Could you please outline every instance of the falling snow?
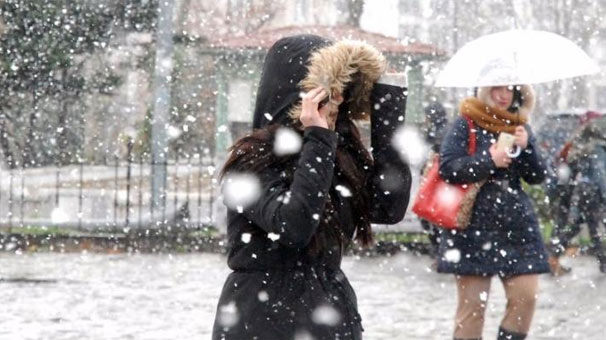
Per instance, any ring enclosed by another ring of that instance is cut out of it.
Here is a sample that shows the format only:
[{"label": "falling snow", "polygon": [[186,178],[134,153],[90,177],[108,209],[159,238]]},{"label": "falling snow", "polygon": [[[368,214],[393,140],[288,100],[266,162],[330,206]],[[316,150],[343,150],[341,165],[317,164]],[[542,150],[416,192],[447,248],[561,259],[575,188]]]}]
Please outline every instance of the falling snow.
[{"label": "falling snow", "polygon": [[256,176],[249,174],[230,174],[226,179],[223,187],[224,201],[227,206],[232,209],[245,208],[251,205],[257,200],[261,193],[260,182]]},{"label": "falling snow", "polygon": [[351,197],[352,195],[351,191],[345,186],[341,185],[337,185],[335,188],[339,193],[342,197]]},{"label": "falling snow", "polygon": [[429,150],[421,135],[418,130],[408,127],[402,127],[397,130],[392,139],[392,144],[395,149],[398,150],[402,158],[406,161],[414,165],[419,165],[426,160],[427,154]]},{"label": "falling snow", "polygon": [[[565,226],[579,226],[582,230],[573,243],[580,245],[581,255],[563,261],[574,268],[570,275],[560,278],[541,276],[541,292],[531,336],[538,338],[602,339],[606,306],[604,281],[589,253],[584,194],[591,190],[574,189],[587,178],[561,157],[564,145],[580,130],[589,110],[606,111],[604,0],[597,1],[390,1],[338,1],[319,4],[312,1],[48,1],[5,1],[1,7],[0,57],[3,65],[0,80],[3,102],[0,118],[0,212],[2,263],[0,270],[2,337],[30,339],[102,338],[107,339],[171,339],[210,338],[210,322],[216,314],[221,327],[229,327],[243,321],[235,302],[215,307],[223,280],[229,273],[224,257],[208,254],[192,256],[185,254],[140,255],[134,247],[131,255],[115,254],[114,240],[133,235],[146,237],[166,233],[173,240],[189,233],[218,238],[216,243],[225,249],[225,207],[244,214],[265,193],[258,177],[249,173],[228,173],[221,183],[220,173],[231,144],[252,131],[251,121],[267,38],[297,26],[311,26],[329,35],[347,27],[347,38],[380,39],[380,48],[387,48],[391,38],[397,52],[389,52],[388,69],[407,73],[410,79],[406,111],[380,122],[386,127],[399,127],[390,142],[401,158],[413,167],[411,201],[431,150],[424,137],[427,123],[423,108],[434,99],[445,105],[449,120],[457,116],[459,99],[473,94],[473,87],[456,89],[433,87],[447,59],[468,42],[483,35],[514,27],[560,32],[600,64],[600,74],[535,84],[539,106],[530,120],[539,148],[550,167],[548,185],[527,186],[545,241],[562,247],[562,241],[548,238],[555,227],[556,209],[568,190],[572,192]],[[452,338],[450,317],[456,304],[451,275],[436,275],[428,258],[407,254],[390,257],[345,257],[344,266],[356,288],[367,339],[409,339]],[[66,236],[83,246],[91,239],[108,237],[107,254],[49,254],[32,243],[25,247],[15,239],[31,231],[33,239],[49,240]],[[284,127],[277,130],[272,152],[279,157],[298,154],[304,146],[300,131]],[[480,292],[488,312],[486,338],[495,334],[504,300],[503,291]],[[335,326],[345,317],[328,304],[313,310],[313,321],[320,325]],[[281,234],[245,233],[229,241],[245,247],[259,240],[277,248]],[[372,230],[422,233],[418,218],[409,211],[400,224]],[[480,248],[499,262],[513,261],[517,253],[500,249],[497,242],[484,242]],[[400,184],[399,177],[382,168],[379,192],[390,196]],[[454,264],[475,255],[446,241],[445,260]],[[458,193],[445,186],[438,189],[441,203],[456,205]],[[580,65],[573,63],[549,64],[556,57],[541,60],[550,72]],[[262,290],[249,296],[261,305],[277,298]],[[352,188],[341,183],[334,188],[340,197],[352,198]],[[312,158],[308,170],[314,174],[329,158]],[[367,107],[379,110],[390,104],[388,95]],[[281,204],[290,205],[292,193],[288,191],[276,198]],[[295,340],[317,340],[308,332],[300,329]],[[271,112],[261,113],[262,124],[276,123]],[[493,196],[489,203],[501,208],[509,201]],[[366,143],[371,140],[366,123],[359,124]],[[266,252],[247,253],[251,260],[264,259]],[[460,172],[478,174],[479,167],[466,167]],[[603,201],[590,210],[602,213]],[[319,222],[321,214],[315,213],[310,217]],[[604,238],[602,222],[598,236]]]},{"label": "falling snow", "polygon": [[315,323],[320,325],[335,326],[338,324],[342,317],[338,311],[333,307],[329,305],[323,305],[314,309],[312,316],[312,321]]},{"label": "falling snow", "polygon": [[241,241],[246,244],[250,242],[251,240],[252,235],[249,233],[242,233],[241,237]]},{"label": "falling snow", "polygon": [[278,156],[282,156],[299,153],[302,145],[302,140],[299,134],[291,129],[287,128],[281,128],[276,131],[276,134],[274,144],[274,153]]},{"label": "falling snow", "polygon": [[461,258],[461,254],[460,250],[456,249],[449,249],[444,253],[444,257],[446,261],[454,263],[458,263],[459,262]]},{"label": "falling snow", "polygon": [[225,327],[230,327],[238,323],[239,319],[239,313],[237,308],[235,302],[231,302],[225,305],[219,306],[218,316],[219,324]]}]

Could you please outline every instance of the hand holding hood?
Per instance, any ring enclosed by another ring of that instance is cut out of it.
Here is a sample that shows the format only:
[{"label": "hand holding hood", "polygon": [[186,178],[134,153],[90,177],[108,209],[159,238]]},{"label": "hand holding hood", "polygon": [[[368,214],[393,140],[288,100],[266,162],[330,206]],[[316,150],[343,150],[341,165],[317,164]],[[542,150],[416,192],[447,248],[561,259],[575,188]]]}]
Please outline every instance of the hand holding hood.
[{"label": "hand holding hood", "polygon": [[320,86],[324,88],[330,93],[344,93],[346,105],[351,119],[368,119],[370,112],[370,94],[375,83],[384,72],[386,62],[384,56],[375,48],[363,42],[345,40],[334,43],[314,35],[299,35],[280,39],[270,49],[266,57],[255,106],[253,128],[257,129],[271,124],[292,125],[297,122],[301,113],[300,94]]}]

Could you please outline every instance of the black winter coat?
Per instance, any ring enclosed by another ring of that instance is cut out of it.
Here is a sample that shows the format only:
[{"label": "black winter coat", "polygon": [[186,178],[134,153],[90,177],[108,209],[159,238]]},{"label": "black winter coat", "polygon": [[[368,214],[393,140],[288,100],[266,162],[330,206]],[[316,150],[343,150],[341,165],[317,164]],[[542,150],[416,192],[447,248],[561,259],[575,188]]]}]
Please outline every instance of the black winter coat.
[{"label": "black winter coat", "polygon": [[[222,292],[213,333],[213,339],[294,339],[296,332],[311,334],[316,339],[361,339],[361,319],[357,310],[356,295],[340,267],[343,250],[336,244],[318,257],[310,257],[306,249],[319,224],[326,195],[330,194],[337,201],[340,224],[349,238],[353,237],[351,208],[346,197],[341,196],[335,188],[338,184],[333,175],[337,136],[333,131],[317,127],[305,129],[302,148],[292,183],[285,182],[280,168],[266,169],[261,179],[263,193],[254,206],[242,213],[228,211],[229,266],[233,271],[227,279]],[[371,133],[375,168],[369,170],[371,193],[371,222],[376,223],[396,223],[402,219],[408,203],[410,186],[410,170],[391,146],[391,137],[398,124],[385,125],[381,121],[386,118],[397,123],[395,112],[403,112],[404,99],[398,102],[392,100],[395,105],[390,112],[373,112]],[[239,322],[223,328],[221,319],[225,311],[235,306]],[[401,181],[387,191],[380,178],[392,171],[398,172]],[[392,86],[376,85],[375,95],[388,90],[399,92],[402,99],[402,90]],[[328,315],[335,315],[335,319],[321,320],[322,311]],[[251,233],[250,241],[242,238],[243,233]]]},{"label": "black winter coat", "polygon": [[[319,127],[309,127],[304,130],[302,147],[296,159],[294,173],[287,175],[292,165],[278,164],[265,168],[258,174],[262,189],[261,197],[251,206],[240,212],[228,209],[228,265],[233,271],[227,278],[220,297],[213,332],[213,340],[225,339],[290,340],[300,336],[311,335],[315,340],[361,339],[362,328],[355,293],[340,267],[343,253],[342,243],[334,238],[327,238],[321,252],[310,251],[310,242],[321,226],[327,197],[331,198],[341,230],[351,240],[354,232],[351,198],[336,188],[340,184],[334,163],[338,145],[344,142],[336,132]],[[373,107],[371,114],[371,141],[374,165],[367,169],[367,184],[370,200],[370,220],[374,223],[396,223],[402,219],[408,204],[410,188],[410,169],[391,146],[391,138],[397,127],[403,124],[405,111],[405,88],[387,85],[375,84],[370,97]],[[272,104],[276,98],[298,98],[298,90],[285,88],[296,81],[285,84],[275,84],[278,74],[261,84],[259,91],[270,95],[259,96],[257,105],[262,108],[255,112],[255,126],[264,125],[263,111],[273,116],[272,122],[288,122],[288,118],[284,117],[285,105],[279,102]],[[310,38],[306,36],[304,47],[296,40],[286,48],[279,48],[277,53],[293,53],[307,48]],[[266,65],[266,73],[296,74],[279,67]],[[299,57],[290,57],[285,67],[297,67]],[[284,56],[270,56],[266,60],[284,60]],[[295,90],[295,96],[288,95]]]},{"label": "black winter coat", "polygon": [[517,159],[515,158],[508,169],[497,169],[492,160],[488,149],[498,136],[476,125],[477,153],[471,156],[468,155],[468,125],[464,118],[458,117],[446,136],[441,148],[440,174],[444,179],[453,183],[469,183],[487,180],[480,190],[475,201],[469,226],[463,230],[442,233],[443,237],[440,244],[440,258],[438,264],[438,272],[462,275],[480,275],[484,276],[499,275],[504,277],[523,274],[550,272],[545,247],[540,232],[538,220],[531,200],[521,187],[521,178],[530,184],[539,184],[544,180],[546,169],[542,158],[538,152],[529,126],[525,126],[530,136],[528,146]]}]

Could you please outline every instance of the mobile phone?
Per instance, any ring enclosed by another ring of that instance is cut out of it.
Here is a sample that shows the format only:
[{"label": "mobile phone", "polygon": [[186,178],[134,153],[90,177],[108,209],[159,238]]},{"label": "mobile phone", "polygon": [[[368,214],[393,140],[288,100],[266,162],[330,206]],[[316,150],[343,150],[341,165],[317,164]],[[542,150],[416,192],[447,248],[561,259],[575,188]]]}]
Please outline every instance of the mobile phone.
[{"label": "mobile phone", "polygon": [[498,135],[497,146],[499,149],[506,150],[511,150],[514,144],[515,140],[515,139],[514,135],[508,133],[502,132]]}]

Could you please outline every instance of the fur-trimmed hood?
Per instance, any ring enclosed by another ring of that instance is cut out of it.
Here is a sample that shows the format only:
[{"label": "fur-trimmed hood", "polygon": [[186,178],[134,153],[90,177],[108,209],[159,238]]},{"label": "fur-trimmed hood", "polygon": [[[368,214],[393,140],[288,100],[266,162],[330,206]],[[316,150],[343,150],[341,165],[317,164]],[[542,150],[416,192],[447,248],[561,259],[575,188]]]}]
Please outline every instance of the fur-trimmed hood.
[{"label": "fur-trimmed hood", "polygon": [[[522,104],[518,108],[518,112],[522,115],[529,117],[532,113],[534,109],[536,103],[536,99],[534,90],[531,85],[524,84],[526,85],[521,85],[520,91],[522,98]],[[479,87],[477,94],[477,98],[491,107],[496,107],[496,103],[492,99],[490,95],[490,91],[491,87]]]},{"label": "fur-trimmed hood", "polygon": [[[386,65],[385,57],[374,47],[366,43],[358,41],[344,40],[318,50],[313,53],[310,59],[308,67],[309,72],[300,84],[303,91],[307,92],[319,86],[324,87],[329,94],[345,92],[345,101],[349,106],[350,118],[356,120],[367,120],[370,116],[370,94],[374,84],[384,72]],[[301,113],[301,107],[300,103],[292,108],[289,114],[293,119],[298,119]]]},{"label": "fur-trimmed hood", "polygon": [[370,119],[370,94],[375,83],[384,72],[386,65],[385,57],[374,47],[364,42],[346,40],[334,42],[312,35],[298,35],[281,39],[271,47],[266,58],[256,100],[253,122],[253,128],[261,128],[267,125],[276,123],[290,126],[296,124],[301,113],[301,93],[309,91],[316,87],[321,86],[331,94],[339,92],[344,94],[345,100],[351,119]]}]

